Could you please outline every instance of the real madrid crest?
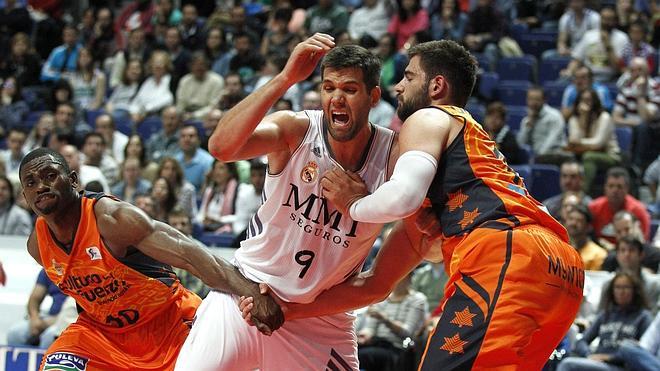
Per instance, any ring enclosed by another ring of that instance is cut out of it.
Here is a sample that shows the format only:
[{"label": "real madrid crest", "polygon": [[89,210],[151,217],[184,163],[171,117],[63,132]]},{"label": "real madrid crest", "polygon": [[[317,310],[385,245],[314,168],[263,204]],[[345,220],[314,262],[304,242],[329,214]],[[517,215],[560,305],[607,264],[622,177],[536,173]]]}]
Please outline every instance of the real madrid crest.
[{"label": "real madrid crest", "polygon": [[302,168],[301,174],[301,178],[303,182],[308,183],[314,182],[317,178],[319,170],[318,169],[318,165],[313,161],[309,161],[303,169]]}]

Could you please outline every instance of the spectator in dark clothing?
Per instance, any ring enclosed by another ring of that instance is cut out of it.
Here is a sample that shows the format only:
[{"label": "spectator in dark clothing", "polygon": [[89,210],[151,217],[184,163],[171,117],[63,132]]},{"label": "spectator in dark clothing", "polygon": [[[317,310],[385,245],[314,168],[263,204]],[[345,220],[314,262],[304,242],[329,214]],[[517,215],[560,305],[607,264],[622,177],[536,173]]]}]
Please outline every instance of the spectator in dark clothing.
[{"label": "spectator in dark clothing", "polygon": [[498,150],[506,157],[508,164],[520,164],[522,161],[521,150],[516,139],[515,134],[505,122],[506,118],[506,109],[501,102],[494,102],[488,105],[484,122],[484,128],[491,138],[496,143]]},{"label": "spectator in dark clothing", "polygon": [[182,45],[181,33],[177,27],[172,26],[167,29],[165,36],[165,49],[169,55],[173,68],[171,72],[170,90],[175,94],[180,79],[189,72],[189,66],[191,54]]},{"label": "spectator in dark clothing", "polygon": [[14,35],[11,40],[9,52],[0,56],[0,77],[5,78],[11,75],[16,77],[21,86],[33,86],[40,83],[39,79],[41,67],[40,57],[32,50],[29,36],[21,32]]},{"label": "spectator in dark clothing", "polygon": [[115,32],[113,26],[114,21],[112,11],[107,7],[101,7],[96,12],[96,19],[88,42],[88,46],[92,53],[94,61],[98,63],[102,66],[105,60],[113,54],[116,48],[115,39]]},{"label": "spectator in dark clothing", "polygon": [[219,101],[218,105],[221,110],[228,110],[242,100],[247,95],[245,91],[243,82],[240,75],[237,73],[229,73],[225,78],[225,89],[223,94]]},{"label": "spectator in dark clothing", "polygon": [[204,45],[205,38],[204,29],[204,22],[198,17],[197,8],[192,4],[182,5],[182,18],[179,27],[182,37],[182,43],[184,47],[190,51],[201,49]]},{"label": "spectator in dark clothing", "polygon": [[0,133],[3,134],[12,128],[17,128],[21,126],[24,119],[30,110],[27,104],[23,99],[21,93],[21,87],[16,78],[11,75],[3,80],[0,90]]},{"label": "spectator in dark clothing", "polygon": [[479,0],[477,6],[469,15],[464,42],[468,49],[472,52],[484,53],[489,60],[490,64],[494,66],[497,61],[499,53],[497,44],[505,31],[506,24],[504,16],[495,8],[492,0]]},{"label": "spectator in dark clothing", "polygon": [[252,44],[248,35],[246,34],[236,34],[234,38],[234,46],[237,53],[230,59],[229,68],[230,72],[234,72],[238,73],[245,84],[250,84],[264,63],[264,59],[259,53],[257,48]]},{"label": "spectator in dark clothing", "polygon": [[29,13],[25,7],[16,4],[17,0],[5,0],[5,6],[0,11],[0,35],[2,35],[10,37],[19,32],[22,32],[27,34],[31,33],[32,23]]}]

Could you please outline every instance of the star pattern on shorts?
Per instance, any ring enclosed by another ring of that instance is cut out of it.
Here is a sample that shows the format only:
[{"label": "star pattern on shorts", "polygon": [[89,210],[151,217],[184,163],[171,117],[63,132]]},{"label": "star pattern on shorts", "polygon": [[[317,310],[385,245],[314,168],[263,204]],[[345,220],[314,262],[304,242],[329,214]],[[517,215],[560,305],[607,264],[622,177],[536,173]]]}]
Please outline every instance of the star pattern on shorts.
[{"label": "star pattern on shorts", "polygon": [[463,217],[461,221],[459,221],[459,225],[460,225],[462,229],[464,229],[468,226],[473,223],[476,217],[480,214],[477,207],[472,211],[464,211]]},{"label": "star pattern on shorts", "polygon": [[448,198],[448,200],[446,204],[450,212],[452,212],[458,208],[462,208],[465,201],[467,201],[469,197],[463,193],[461,189],[457,190],[459,191],[453,193],[449,193]]},{"label": "star pattern on shorts", "polygon": [[475,313],[471,313],[468,307],[466,305],[465,309],[459,312],[455,312],[455,317],[449,322],[457,325],[460,327],[467,326],[472,327],[473,325],[472,319],[477,315]]},{"label": "star pattern on shorts", "polygon": [[469,342],[461,340],[459,334],[457,333],[450,338],[444,336],[445,343],[439,348],[446,351],[450,354],[459,353],[461,354],[464,353],[463,347]]}]

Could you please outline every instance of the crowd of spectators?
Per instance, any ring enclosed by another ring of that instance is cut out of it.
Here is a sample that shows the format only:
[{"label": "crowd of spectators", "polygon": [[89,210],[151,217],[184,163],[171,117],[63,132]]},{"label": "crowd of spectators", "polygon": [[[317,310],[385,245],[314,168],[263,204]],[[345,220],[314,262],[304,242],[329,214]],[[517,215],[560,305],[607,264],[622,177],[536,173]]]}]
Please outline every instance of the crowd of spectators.
[{"label": "crowd of spectators", "polygon": [[[599,271],[608,278],[597,284],[586,280],[586,292],[604,292],[599,304],[586,296],[584,307],[562,346],[573,356],[558,365],[564,369],[632,365],[642,352],[658,361],[658,326],[649,325],[659,306],[660,234],[656,233],[660,209],[660,85],[659,79],[660,3],[652,0],[587,1],[583,0],[271,0],[255,1],[135,0],[90,0],[82,2],[3,0],[0,4],[0,235],[29,235],[33,220],[21,196],[17,165],[28,151],[45,145],[62,153],[81,179],[81,189],[103,191],[135,204],[152,216],[205,243],[237,246],[260,202],[267,166],[263,158],[224,164],[208,154],[208,138],[224,112],[279,73],[294,45],[316,31],[333,35],[338,44],[359,43],[382,59],[381,100],[370,112],[370,122],[397,130],[402,124],[395,114],[397,98],[393,88],[403,77],[408,47],[431,39],[453,39],[472,51],[481,66],[478,84],[466,109],[480,122],[514,169],[537,165],[549,166],[557,175],[556,191],[540,200],[565,226],[588,271]],[[425,332],[442,311],[438,306],[447,277],[440,264],[427,264],[403,281],[386,301],[366,310],[360,335],[360,362],[379,369],[411,367],[409,349],[422,347]],[[319,72],[291,88],[271,110],[320,109]],[[16,331],[16,337],[37,345],[36,329],[45,330],[39,313],[30,313],[31,320]],[[184,283],[202,295],[208,290],[191,276],[179,271]]]}]

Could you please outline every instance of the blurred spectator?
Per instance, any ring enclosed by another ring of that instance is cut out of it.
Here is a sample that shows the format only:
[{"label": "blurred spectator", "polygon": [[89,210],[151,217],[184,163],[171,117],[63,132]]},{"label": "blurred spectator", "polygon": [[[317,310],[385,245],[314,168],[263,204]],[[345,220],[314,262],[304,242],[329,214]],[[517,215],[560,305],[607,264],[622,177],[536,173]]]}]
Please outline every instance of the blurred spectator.
[{"label": "blurred spectator", "polygon": [[90,132],[85,137],[82,148],[82,152],[84,155],[84,164],[90,166],[99,168],[104,175],[110,186],[116,184],[119,180],[120,175],[118,162],[106,152],[106,145],[104,137],[99,132]]},{"label": "blurred spectator", "polygon": [[149,64],[151,75],[141,84],[137,94],[133,97],[129,109],[133,122],[139,123],[147,116],[154,114],[158,114],[162,109],[174,102],[174,97],[170,89],[171,74],[172,66],[169,55],[165,52],[161,51],[154,51],[150,59]]},{"label": "blurred spectator", "polygon": [[514,23],[526,25],[528,29],[534,29],[538,28],[542,25],[542,21],[548,16],[544,13],[544,9],[548,2],[540,2],[532,0],[520,0],[516,1],[516,11]]},{"label": "blurred spectator", "polygon": [[427,315],[428,309],[425,295],[411,289],[412,271],[398,283],[388,298],[381,302],[368,307],[364,324],[357,332],[358,340],[358,355],[360,367],[366,370],[382,370],[387,371],[401,369],[397,364],[404,350],[403,345],[405,338],[412,338],[421,328]]},{"label": "blurred spectator", "polygon": [[639,3],[642,1],[626,0],[617,0],[616,3],[615,9],[617,16],[617,23],[619,29],[625,32],[629,31],[633,23],[642,21],[646,20],[646,15],[640,8]]},{"label": "blurred spectator", "polygon": [[[620,79],[619,92],[616,98],[616,102],[612,113],[612,117],[615,124],[622,126],[628,126],[635,127],[654,118],[658,114],[660,103],[660,85],[650,75],[647,62],[643,57],[634,57],[630,62],[628,70]],[[647,150],[640,148],[636,148],[636,150]]]},{"label": "blurred spectator", "polygon": [[148,194],[151,188],[151,183],[140,176],[141,169],[139,159],[132,157],[125,160],[121,166],[122,179],[116,185],[112,187],[111,192],[112,194],[129,203],[134,204],[136,196],[142,194]]},{"label": "blurred spectator", "polygon": [[70,129],[58,127],[54,127],[49,134],[45,141],[47,147],[56,151],[60,152],[62,148],[66,145],[71,144],[75,146],[73,133]]},{"label": "blurred spectator", "polygon": [[[590,30],[595,30],[599,28],[600,22],[600,17],[599,13],[591,9],[585,7],[585,0],[570,0],[568,9],[561,17],[559,21],[559,30],[556,53],[562,56],[571,56],[571,49],[575,47],[581,40],[586,32]],[[544,54],[544,57],[552,55],[551,54]]]},{"label": "blurred spectator", "polygon": [[78,54],[80,47],[77,40],[78,36],[76,28],[71,25],[66,25],[63,30],[62,33],[63,44],[53,49],[45,63],[43,65],[41,72],[41,81],[48,82],[59,80],[63,74],[76,72]]},{"label": "blurred spectator", "polygon": [[165,156],[171,157],[180,150],[178,143],[178,136],[182,121],[181,115],[180,114],[175,106],[170,106],[163,109],[161,115],[162,129],[151,136],[146,143],[148,154],[153,162],[158,162]]},{"label": "blurred spectator", "polygon": [[177,8],[175,8],[172,0],[155,0],[154,13],[151,23],[155,25],[159,24],[163,24],[169,26],[177,26],[180,24],[182,17],[181,11]]},{"label": "blurred spectator", "polygon": [[520,146],[529,145],[533,151],[535,163],[544,163],[559,164],[572,157],[569,153],[564,152],[563,149],[567,143],[565,131],[566,127],[564,120],[560,112],[546,103],[543,89],[537,86],[527,90],[527,116],[522,119],[520,126],[520,130],[517,135],[517,141]]},{"label": "blurred spectator", "polygon": [[455,0],[442,0],[440,10],[431,16],[431,34],[434,40],[439,40],[446,39],[455,41],[459,43],[463,41],[468,21],[468,15],[460,11],[459,1]]},{"label": "blurred spectator", "polygon": [[509,164],[519,164],[522,162],[520,154],[521,150],[516,140],[514,133],[506,123],[506,107],[500,102],[494,102],[489,104],[486,110],[486,115],[484,121],[484,129],[495,143],[498,149],[505,157]]},{"label": "blurred spectator", "polygon": [[204,21],[198,17],[197,9],[194,4],[186,4],[182,6],[182,18],[179,27],[181,33],[183,46],[189,50],[198,50],[203,48],[205,39],[204,30]]},{"label": "blurred spectator", "polygon": [[291,100],[289,99],[283,98],[279,98],[276,103],[273,105],[272,110],[274,112],[286,110],[291,111],[293,110],[293,104]]},{"label": "blurred spectator", "polygon": [[143,72],[142,61],[135,59],[130,61],[129,61],[121,81],[113,90],[105,105],[105,111],[112,115],[114,121],[121,121],[125,122],[131,119],[129,109],[130,111],[131,101],[136,95],[142,79]]},{"label": "blurred spectator", "polygon": [[591,214],[585,205],[578,204],[571,209],[567,214],[567,218],[564,223],[570,238],[570,243],[580,254],[586,270],[597,270],[601,269],[602,264],[607,256],[607,251],[594,242],[590,237],[592,232],[591,219]]},{"label": "blurred spectator", "polygon": [[108,114],[105,113],[98,116],[95,123],[95,132],[99,133],[103,137],[105,144],[105,154],[113,158],[118,164],[124,161],[124,150],[128,142],[128,137],[124,134],[116,129],[115,123],[112,117]]},{"label": "blurred spectator", "polygon": [[584,205],[585,203],[584,199],[588,196],[578,192],[566,191],[561,201],[561,206],[559,212],[559,216],[558,220],[564,225],[568,219],[568,215],[571,210],[579,205]]},{"label": "blurred spectator", "polygon": [[207,176],[207,180],[202,193],[202,201],[200,207],[200,212],[195,216],[195,221],[203,226],[204,230],[221,233],[238,233],[242,231],[233,231],[232,224],[236,210],[236,205],[238,193],[238,174],[235,163],[225,163],[219,160],[215,160],[210,171]]},{"label": "blurred spectator", "polygon": [[647,26],[645,23],[638,21],[634,21],[630,26],[628,31],[629,43],[624,47],[621,60],[621,67],[624,68],[630,65],[633,58],[640,57],[644,59],[648,66],[648,71],[655,71],[656,65],[655,56],[657,52],[651,45],[646,42],[647,30]]},{"label": "blurred spectator", "polygon": [[321,104],[321,100],[320,93],[316,90],[309,90],[303,95],[302,108],[304,110],[317,110],[322,109]]},{"label": "blurred spectator", "polygon": [[[246,33],[236,33],[233,40],[234,50],[228,55],[232,55],[229,61],[228,72],[238,73],[240,76],[245,85],[253,85],[256,73],[261,69],[265,59],[260,55],[258,50]],[[227,77],[228,73],[224,75]]]},{"label": "blurred spectator", "polygon": [[[276,75],[282,71],[286,63],[288,56],[278,53],[274,54],[269,54],[266,58],[266,60],[260,72],[260,75],[254,85],[254,90],[258,89],[276,76]],[[300,82],[293,85],[284,93],[283,98],[291,102],[292,110],[296,111],[300,110],[303,92]]]},{"label": "blurred spectator", "polygon": [[87,184],[93,181],[101,183],[104,192],[107,193],[111,190],[104,175],[98,167],[90,166],[81,163],[80,154],[79,150],[73,145],[67,144],[58,149],[67,162],[71,171],[75,171],[78,175],[78,190],[83,190]]},{"label": "blurred spectator", "polygon": [[[660,251],[657,247],[646,244],[646,240],[639,219],[627,210],[620,210],[614,216],[612,222],[616,242],[627,238],[631,238],[642,242],[643,246],[643,253],[641,265],[651,272],[657,272],[660,261]],[[619,269],[619,264],[616,255],[616,245],[602,239],[598,242],[603,246],[611,250],[602,265],[602,270],[615,271]]]},{"label": "blurred spectator", "polygon": [[342,6],[338,0],[319,0],[317,5],[312,6],[307,11],[304,26],[307,35],[311,35],[318,32],[336,36],[346,31],[347,29],[349,18],[349,11],[343,6]]},{"label": "blurred spectator", "polygon": [[[52,343],[59,334],[53,326],[58,315],[67,296],[61,292],[57,286],[51,282],[43,269],[41,269],[28,300],[27,307],[27,319],[18,322],[8,329],[7,334],[7,341],[8,345],[17,346],[32,345],[45,349]],[[43,313],[40,310],[41,305],[48,295],[52,298],[52,302],[47,312]]]},{"label": "blurred spectator", "polygon": [[179,144],[180,150],[175,154],[174,158],[181,164],[186,180],[195,186],[196,191],[200,191],[203,185],[205,177],[211,168],[214,161],[213,157],[206,151],[200,148],[200,141],[198,129],[194,124],[186,124],[179,130]]},{"label": "blurred spectator", "polygon": [[171,92],[176,92],[180,79],[189,72],[190,56],[190,52],[185,49],[182,44],[182,37],[178,28],[170,25],[166,30],[164,42],[165,50],[169,55],[172,67],[171,72],[170,70],[171,76],[170,88]]},{"label": "blurred spectator", "polygon": [[225,88],[223,93],[219,101],[218,106],[221,110],[225,111],[233,107],[239,102],[246,97],[247,93],[245,91],[243,81],[241,77],[238,73],[231,73],[225,76]]},{"label": "blurred spectator", "polygon": [[110,75],[110,87],[114,88],[124,81],[125,71],[129,62],[133,60],[138,60],[145,66],[148,62],[152,53],[150,48],[145,39],[145,33],[143,29],[138,28],[133,30],[129,34],[128,43],[125,49],[120,50],[114,55],[112,66],[112,71]]},{"label": "blurred spectator", "polygon": [[421,5],[420,0],[397,0],[397,11],[392,17],[388,25],[387,32],[396,38],[396,47],[400,50],[409,48],[405,45],[409,38],[418,31],[424,30],[429,28],[429,16],[426,10]]},{"label": "blurred spectator", "polygon": [[396,40],[394,36],[390,34],[385,34],[379,39],[375,54],[381,59],[382,65],[380,82],[382,97],[395,107],[397,105],[396,96],[394,89],[395,85],[402,79],[407,62],[407,57],[403,54],[399,53],[396,47]]},{"label": "blurred spectator", "polygon": [[429,262],[414,271],[412,277],[412,289],[425,295],[428,309],[432,311],[439,306],[444,296],[444,292],[445,286],[449,278],[446,273],[442,262],[436,263]]},{"label": "blurred spectator", "polygon": [[213,71],[216,71],[215,65],[219,62],[228,50],[228,47],[224,32],[221,27],[213,27],[207,30],[204,51],[212,67]]},{"label": "blurred spectator", "polygon": [[93,56],[94,61],[100,66],[104,66],[105,61],[112,56],[116,49],[113,13],[110,8],[103,6],[96,10],[95,22],[89,39],[87,45]]},{"label": "blurred spectator", "polygon": [[27,103],[23,99],[21,92],[21,87],[16,78],[12,76],[7,76],[2,83],[0,93],[0,134],[4,134],[11,128],[23,126],[23,122],[30,110]]},{"label": "blurred spectator", "polygon": [[600,100],[601,104],[606,111],[611,111],[613,107],[613,101],[607,87],[599,82],[594,82],[592,73],[590,68],[586,66],[581,66],[576,68],[573,74],[573,82],[566,87],[563,93],[561,105],[561,112],[565,119],[568,120],[573,110],[577,98],[585,91],[590,88],[596,91]]},{"label": "blurred spectator", "polygon": [[[653,203],[648,207],[656,217],[660,217],[660,186],[659,188],[660,180],[660,156],[658,156],[645,171],[643,179],[644,183],[648,186],[651,194],[652,201]],[[660,233],[655,232],[658,236]]]},{"label": "blurred spectator", "polygon": [[593,89],[588,89],[580,94],[574,105],[573,112],[568,120],[569,134],[567,149],[572,152],[582,161],[585,171],[584,190],[591,195],[595,194],[594,181],[599,170],[607,169],[620,163],[621,159],[619,146],[610,114],[603,109],[597,94]]},{"label": "blurred spectator", "polygon": [[395,107],[386,101],[381,97],[376,105],[372,107],[369,113],[369,122],[381,126],[389,128],[396,111]]},{"label": "blurred spectator", "polygon": [[84,110],[95,110],[101,107],[105,101],[106,79],[105,74],[100,70],[95,68],[93,58],[90,50],[82,46],[78,52],[77,68],[74,72],[67,76],[67,78],[71,84],[74,93],[73,98],[74,102],[79,109]]},{"label": "blurred spectator", "polygon": [[54,125],[54,117],[52,113],[48,112],[44,112],[39,118],[36,124],[32,129],[28,135],[26,141],[24,145],[24,149],[28,152],[34,149],[45,146],[47,145],[46,140],[53,129]]},{"label": "blurred spectator", "polygon": [[16,0],[4,0],[4,7],[0,8],[0,35],[5,35],[10,37],[20,32],[25,33],[31,33],[32,29],[32,22],[28,11],[25,6],[24,2],[19,2]]},{"label": "blurred spectator", "polygon": [[239,247],[238,243],[245,238],[250,220],[258,210],[262,203],[262,196],[265,179],[267,175],[267,163],[258,158],[250,161],[250,183],[240,183],[238,189],[238,194],[236,200],[235,215],[235,219],[232,224],[233,231],[238,237],[234,244],[235,247]]},{"label": "blurred spectator", "polygon": [[350,37],[355,40],[360,40],[364,35],[368,35],[376,41],[387,32],[388,25],[390,21],[390,11],[386,0],[362,0],[362,6],[354,10],[350,15],[347,27]]},{"label": "blurred spectator", "polygon": [[582,164],[574,160],[570,160],[561,164],[560,169],[560,185],[561,193],[543,201],[543,203],[547,208],[551,215],[557,219],[561,218],[560,214],[561,204],[563,199],[568,192],[574,192],[581,195],[582,203],[586,207],[592,199],[583,192],[584,169]]},{"label": "blurred spectator", "polygon": [[176,96],[176,102],[177,110],[182,113],[184,120],[202,120],[205,116],[215,105],[224,87],[224,81],[222,77],[214,72],[209,70],[209,63],[205,55],[202,51],[198,51],[192,54],[190,62],[190,68],[191,72],[182,78],[177,89]]},{"label": "blurred spectator", "polygon": [[620,61],[622,57],[624,48],[629,42],[628,36],[623,32],[615,28],[616,26],[616,14],[612,8],[604,7],[600,12],[601,17],[600,28],[587,31],[582,38],[579,43],[572,48],[571,56],[573,59],[567,68],[571,73],[577,66],[577,61],[581,61],[587,66],[591,68],[595,80],[603,82],[613,81],[617,77],[620,72]]},{"label": "blurred spectator", "polygon": [[29,213],[15,203],[15,194],[12,182],[7,177],[3,175],[0,178],[0,235],[29,236],[32,230],[32,219]]},{"label": "blurred spectator", "polygon": [[177,197],[169,182],[164,177],[160,177],[153,183],[153,187],[151,189],[151,197],[153,200],[153,218],[162,222],[167,222],[167,216],[176,205],[177,203]]},{"label": "blurred spectator", "polygon": [[648,241],[650,233],[650,217],[644,204],[639,201],[629,194],[630,184],[630,178],[626,169],[619,167],[614,167],[607,171],[604,191],[605,195],[593,200],[589,206],[589,208],[594,218],[593,223],[596,238],[603,238],[612,243],[616,242],[614,227],[612,223],[614,215],[619,211],[624,210],[628,211],[632,214],[640,221],[642,230],[644,234],[644,240]]},{"label": "blurred spectator", "polygon": [[158,171],[158,177],[165,178],[168,182],[177,202],[176,206],[189,212],[192,217],[198,214],[196,189],[192,184],[185,179],[183,171],[179,162],[175,159],[171,157],[165,157],[161,159]]},{"label": "blurred spectator", "polygon": [[[199,246],[206,247],[203,243],[192,236],[193,230],[193,225],[190,216],[185,211],[175,208],[168,214],[167,223],[189,238],[196,242]],[[199,296],[203,298],[207,295],[210,289],[198,278],[184,269],[173,267],[174,272],[177,276],[183,286],[195,293]]]},{"label": "blurred spectator", "polygon": [[129,158],[135,158],[139,160],[141,177],[151,182],[155,181],[158,173],[158,164],[150,160],[147,155],[147,150],[141,137],[136,134],[132,134],[129,138],[124,151],[124,161]]},{"label": "blurred spectator", "polygon": [[135,206],[144,211],[147,215],[153,219],[155,219],[154,201],[150,194],[146,194],[142,195],[138,194],[135,197]]},{"label": "blurred spectator", "polygon": [[29,36],[21,32],[14,35],[11,40],[9,53],[0,57],[0,78],[6,78],[13,75],[22,87],[39,85],[40,81],[41,62],[39,57],[35,52],[31,44]]},{"label": "blurred spectator", "polygon": [[116,43],[118,48],[123,49],[126,45],[126,34],[138,29],[142,29],[146,35],[152,36],[153,32],[153,26],[151,21],[154,15],[155,7],[151,0],[135,0],[127,5],[119,14],[116,21],[117,37]]},{"label": "blurred spectator", "polygon": [[17,127],[9,130],[7,137],[7,149],[0,151],[0,159],[5,163],[5,174],[14,177],[18,180],[18,172],[20,163],[27,152],[25,148],[25,144],[28,133]]},{"label": "blurred spectator", "polygon": [[261,39],[260,34],[256,30],[257,25],[251,22],[246,13],[245,7],[239,2],[234,2],[234,4],[230,10],[230,16],[228,20],[228,23],[225,28],[225,33],[228,41],[232,43],[234,42],[238,34],[244,34],[249,37],[251,45],[254,45],[257,50]]},{"label": "blurred spectator", "polygon": [[279,54],[288,57],[287,48],[294,36],[288,29],[287,26],[291,18],[293,9],[285,7],[286,8],[277,8],[272,11],[272,15],[269,18],[266,31],[261,41],[260,52],[262,56],[267,56],[273,54]]},{"label": "blurred spectator", "polygon": [[465,33],[464,42],[469,51],[483,53],[488,59],[492,68],[496,65],[499,55],[498,43],[504,34],[506,25],[506,19],[494,6],[492,0],[478,0],[476,8],[469,13],[469,18]]},{"label": "blurred spectator", "polygon": [[200,147],[208,152],[208,140],[217,125],[223,114],[223,111],[217,108],[212,108],[206,115],[202,123],[203,129],[203,135],[202,135]]},{"label": "blurred spectator", "polygon": [[[650,312],[646,310],[647,304],[640,282],[633,276],[627,273],[620,272],[616,274],[603,293],[600,310],[598,316],[594,322],[586,331],[575,347],[578,357],[569,357],[561,361],[557,370],[561,371],[580,370],[621,370],[615,365],[621,365],[622,360],[618,356],[617,352],[622,341],[626,339],[639,339],[651,322],[652,318]],[[597,337],[600,339],[594,353],[589,346]]]},{"label": "blurred spectator", "polygon": [[619,354],[627,369],[639,371],[654,371],[660,369],[660,313],[658,313],[653,321],[649,326],[640,339],[639,343],[632,341],[623,341],[619,348]]}]

